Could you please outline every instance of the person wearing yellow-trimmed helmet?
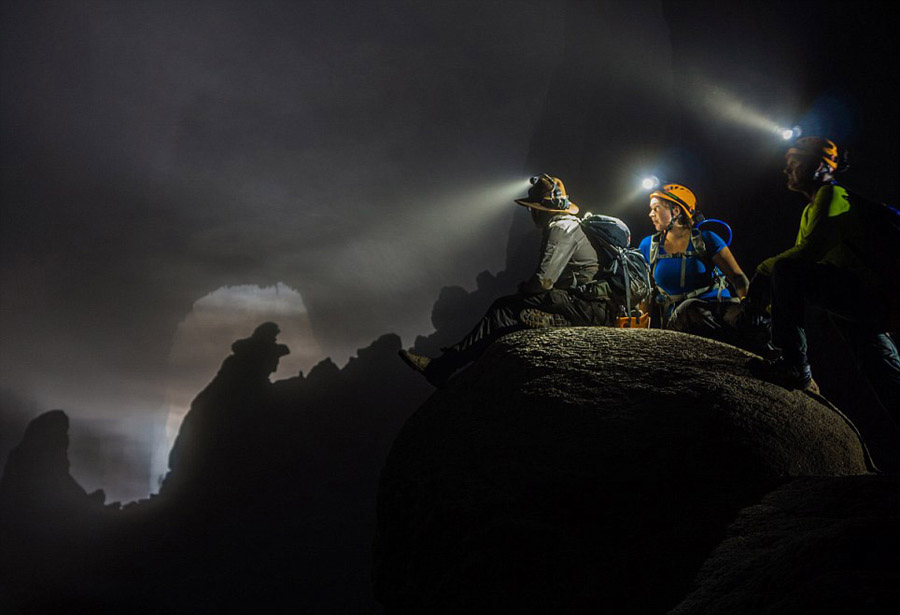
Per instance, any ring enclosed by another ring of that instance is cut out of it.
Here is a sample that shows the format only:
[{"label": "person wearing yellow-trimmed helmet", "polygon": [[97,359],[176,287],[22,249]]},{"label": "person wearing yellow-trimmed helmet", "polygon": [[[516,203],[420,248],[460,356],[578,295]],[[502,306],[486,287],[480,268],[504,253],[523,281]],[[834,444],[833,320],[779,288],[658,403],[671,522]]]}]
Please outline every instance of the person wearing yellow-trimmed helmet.
[{"label": "person wearing yellow-trimmed helmet", "polygon": [[798,139],[793,146],[788,149],[785,155],[785,165],[784,174],[788,177],[787,186],[789,190],[804,193],[811,202],[817,190],[825,184],[832,181],[839,165],[838,148],[833,141],[820,137],[811,136]]},{"label": "person wearing yellow-trimmed helmet", "polygon": [[671,214],[671,219],[667,226],[669,230],[677,223],[682,226],[689,226],[696,210],[696,198],[693,192],[685,186],[673,183],[664,186],[652,192],[649,196],[651,203],[655,200],[661,205],[665,205]]},{"label": "person wearing yellow-trimmed helmet", "polygon": [[[786,151],[784,172],[789,190],[805,195],[807,203],[801,215],[799,230],[793,247],[763,261],[758,267],[750,291],[750,300],[762,308],[771,303],[773,342],[782,352],[782,358],[774,362],[752,361],[751,370],[759,377],[792,388],[815,388],[807,355],[807,343],[804,318],[808,306],[825,309],[850,346],[851,354],[883,407],[900,419],[900,357],[889,331],[891,296],[896,293],[896,272],[884,258],[877,257],[879,246],[868,229],[862,200],[835,181],[834,175],[842,169],[838,148],[832,140],[813,136],[800,139]],[[896,245],[889,248],[896,262]]]},{"label": "person wearing yellow-trimmed helmet", "polygon": [[585,291],[599,270],[598,253],[584,233],[579,220],[575,215],[580,209],[570,199],[562,180],[546,174],[531,178],[531,186],[526,197],[514,200],[517,204],[527,208],[535,225],[542,230],[541,252],[537,268],[533,275],[519,286],[518,293],[500,298],[493,303],[483,317],[463,339],[433,358],[408,350],[398,351],[402,360],[436,386],[442,385],[457,371],[476,359],[492,342],[503,335],[525,328],[551,326],[598,326],[611,325],[616,315],[608,298],[591,298]]},{"label": "person wearing yellow-trimmed helmet", "polygon": [[656,232],[641,241],[639,248],[650,266],[654,284],[653,312],[659,316],[654,320],[664,327],[737,343],[739,335],[736,326],[740,312],[740,306],[726,285],[726,280],[731,283],[737,297],[742,297],[746,292],[748,281],[725,241],[711,230],[700,230],[697,226],[704,216],[697,210],[697,200],[691,189],[679,184],[667,184],[649,195],[649,216]]}]

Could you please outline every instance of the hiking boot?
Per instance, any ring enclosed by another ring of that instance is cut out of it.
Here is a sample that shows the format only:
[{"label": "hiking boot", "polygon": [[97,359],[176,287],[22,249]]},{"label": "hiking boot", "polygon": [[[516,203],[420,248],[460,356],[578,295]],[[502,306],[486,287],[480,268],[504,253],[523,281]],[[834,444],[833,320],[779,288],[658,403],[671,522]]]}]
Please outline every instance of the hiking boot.
[{"label": "hiking boot", "polygon": [[520,322],[526,326],[532,328],[558,327],[567,326],[570,324],[563,315],[540,311],[532,308],[521,310],[519,317]]},{"label": "hiking boot", "polygon": [[751,351],[759,355],[768,361],[773,362],[781,358],[782,351],[770,342],[766,342],[764,345],[751,350]]},{"label": "hiking boot", "polygon": [[457,370],[460,366],[454,361],[455,353],[446,353],[435,359],[408,351],[400,349],[397,353],[403,361],[414,370],[422,374],[430,384],[436,387],[444,385]]},{"label": "hiking boot", "polygon": [[406,350],[401,349],[397,353],[403,361],[414,370],[424,374],[432,359],[426,356],[416,354]]},{"label": "hiking boot", "polygon": [[791,365],[782,358],[771,361],[754,358],[747,364],[751,374],[760,379],[786,388],[804,391],[808,390],[814,393],[818,393],[819,389],[812,377],[810,366],[807,362],[797,365]]}]

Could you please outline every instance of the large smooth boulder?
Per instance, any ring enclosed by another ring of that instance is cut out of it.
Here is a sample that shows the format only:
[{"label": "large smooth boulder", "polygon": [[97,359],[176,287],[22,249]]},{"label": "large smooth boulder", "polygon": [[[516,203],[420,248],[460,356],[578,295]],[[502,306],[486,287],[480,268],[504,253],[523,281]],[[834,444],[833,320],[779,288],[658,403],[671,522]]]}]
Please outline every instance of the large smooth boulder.
[{"label": "large smooth boulder", "polygon": [[689,591],[693,577],[739,511],[792,477],[866,474],[865,453],[854,430],[841,415],[804,393],[788,390],[753,379],[746,368],[748,354],[730,346],[670,331],[567,328],[515,333],[498,340],[477,363],[437,392],[410,418],[396,440],[380,479],[374,570],[376,594],[388,613],[663,613],[676,605]]}]

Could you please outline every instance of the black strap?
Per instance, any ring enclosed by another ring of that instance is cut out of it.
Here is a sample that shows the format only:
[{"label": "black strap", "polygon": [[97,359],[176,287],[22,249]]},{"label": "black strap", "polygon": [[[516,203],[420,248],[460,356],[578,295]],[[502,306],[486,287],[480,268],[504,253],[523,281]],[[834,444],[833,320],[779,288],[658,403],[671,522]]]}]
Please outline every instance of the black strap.
[{"label": "black strap", "polygon": [[623,268],[625,285],[626,307],[626,316],[631,317],[631,300],[629,268],[624,261],[625,260],[620,253],[620,254],[617,258],[619,266]]}]

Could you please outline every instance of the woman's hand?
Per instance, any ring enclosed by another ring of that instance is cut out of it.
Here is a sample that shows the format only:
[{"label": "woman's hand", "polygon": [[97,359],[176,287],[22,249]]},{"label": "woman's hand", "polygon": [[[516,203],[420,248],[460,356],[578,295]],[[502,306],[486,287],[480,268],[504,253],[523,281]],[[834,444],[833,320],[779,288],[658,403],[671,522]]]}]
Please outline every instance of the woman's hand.
[{"label": "woman's hand", "polygon": [[750,285],[749,280],[742,270],[728,247],[724,247],[722,250],[712,257],[713,262],[724,274],[727,280],[732,284],[738,297],[742,298],[746,296]]}]

